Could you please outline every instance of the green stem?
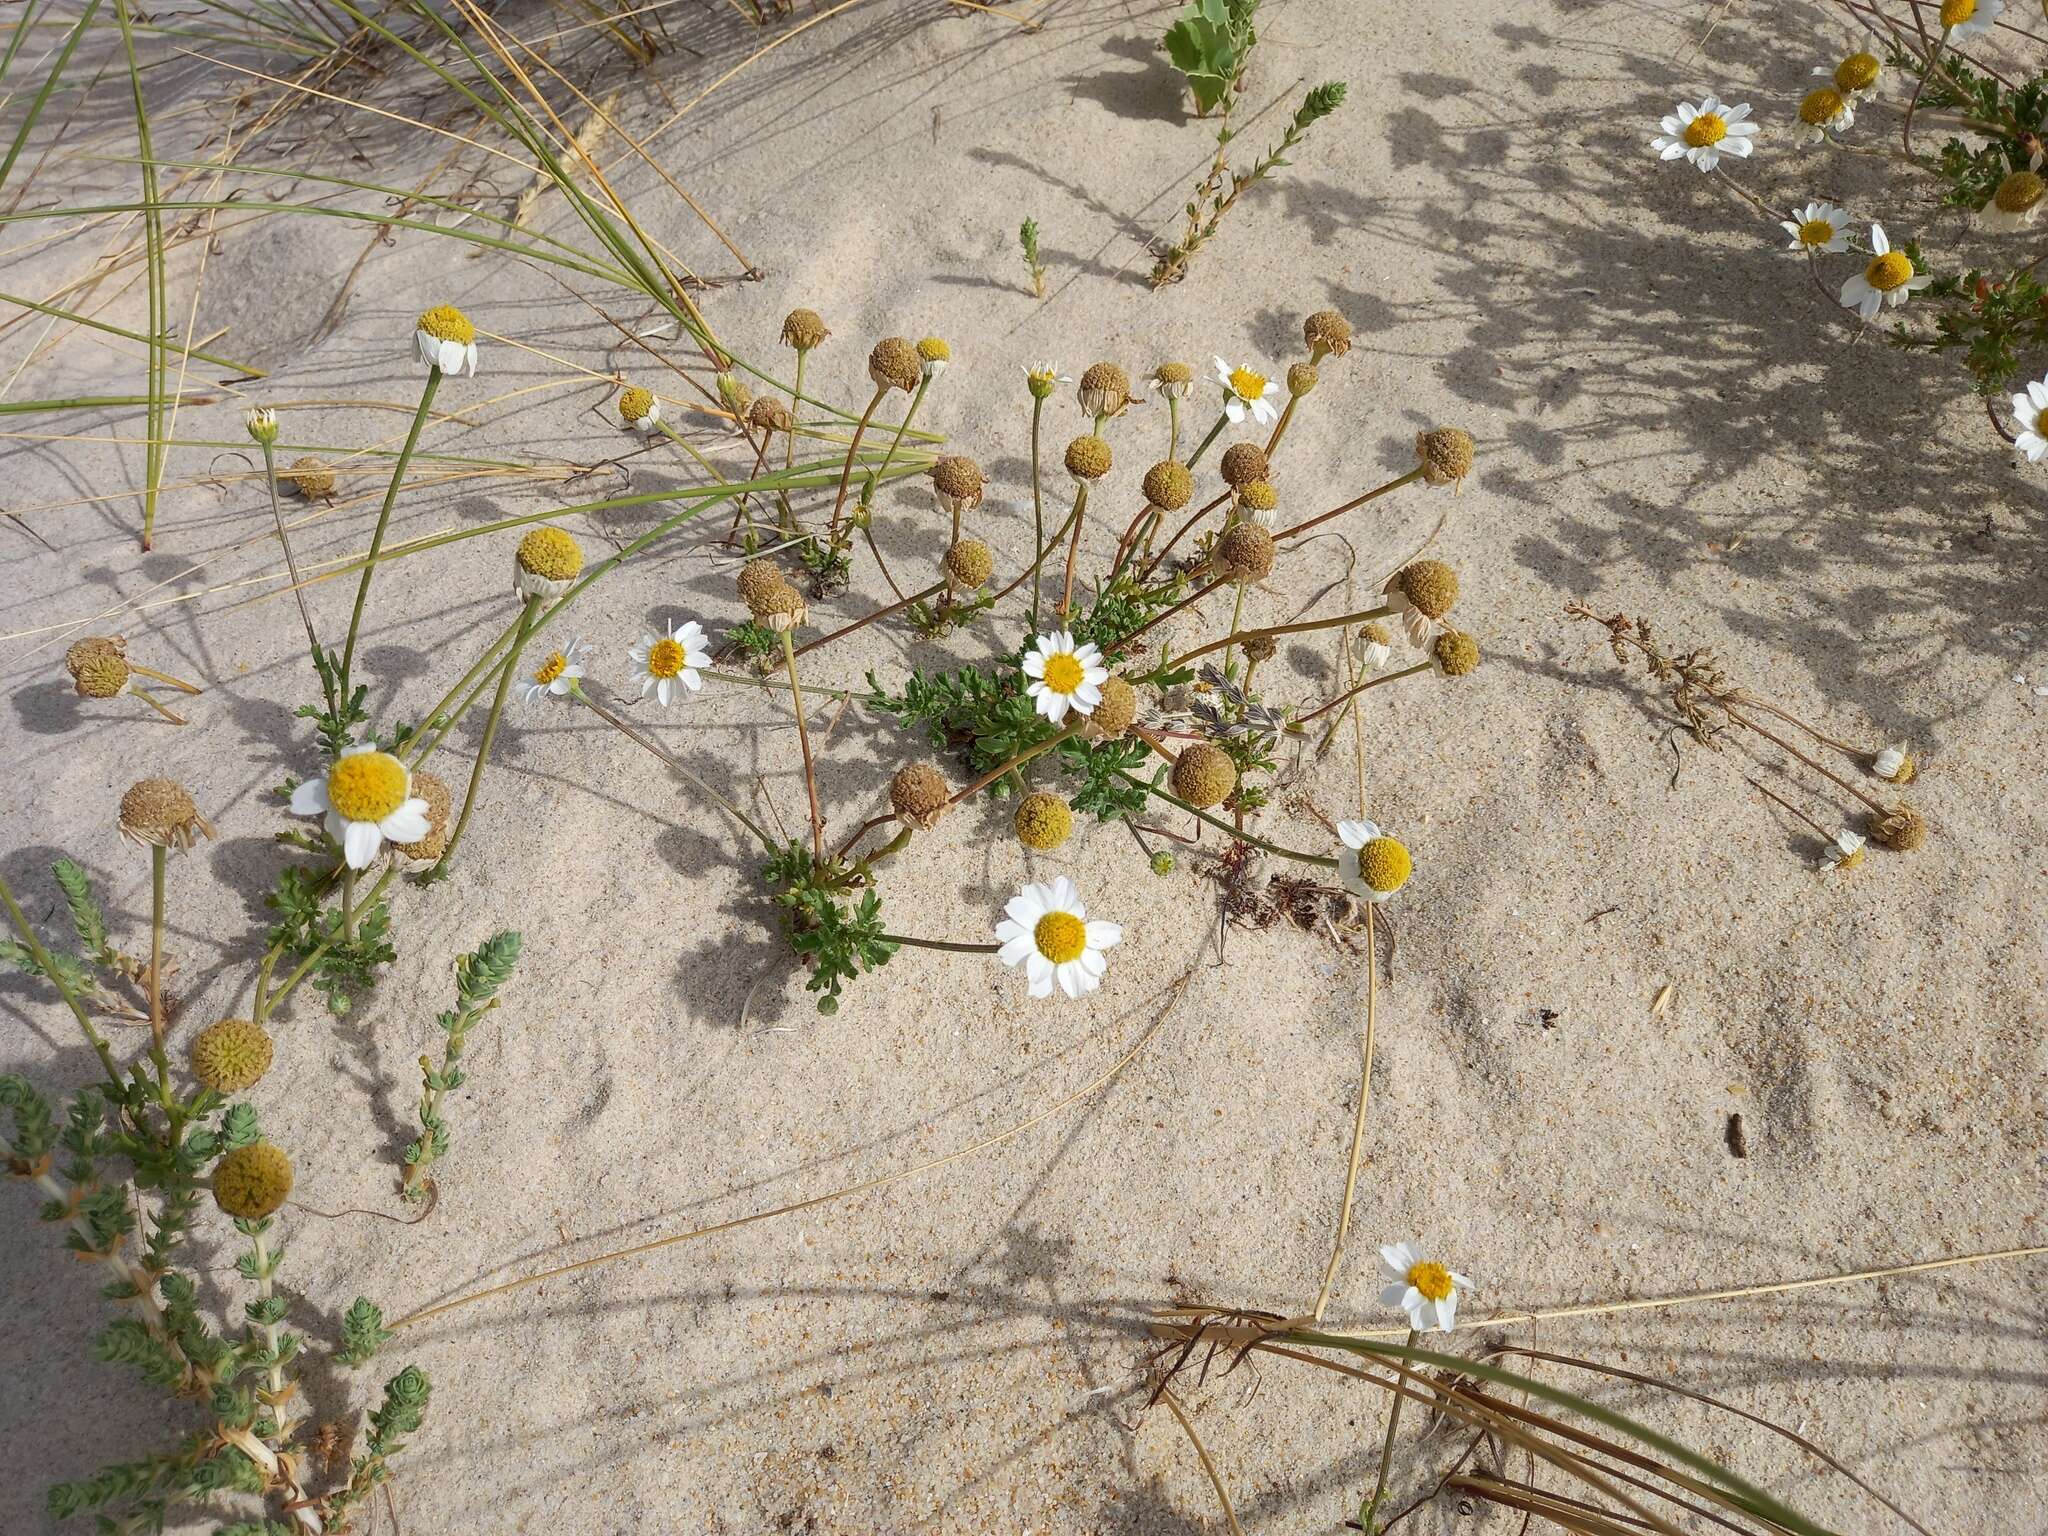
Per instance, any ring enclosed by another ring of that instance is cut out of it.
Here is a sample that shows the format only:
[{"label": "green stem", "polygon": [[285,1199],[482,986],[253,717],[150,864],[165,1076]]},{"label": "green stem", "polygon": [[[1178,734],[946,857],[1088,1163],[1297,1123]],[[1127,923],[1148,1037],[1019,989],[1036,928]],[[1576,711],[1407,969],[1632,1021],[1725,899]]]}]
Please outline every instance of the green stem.
[{"label": "green stem", "polygon": [[823,821],[820,809],[814,763],[808,735],[804,703],[798,678],[792,629],[785,628],[780,633],[802,755],[814,849],[814,863],[823,864]]},{"label": "green stem", "polygon": [[836,548],[840,530],[840,520],[850,483],[851,472],[860,442],[873,415],[887,393],[890,386],[880,383],[861,416],[852,435],[843,467],[833,509],[827,524],[828,541]]},{"label": "green stem", "polygon": [[1336,858],[1308,854],[1273,843],[1243,830],[1190,804],[1164,789],[1134,775],[1119,770],[1120,776],[1133,785],[1184,810],[1235,839],[1273,854],[1310,866],[1334,869],[1340,864]]},{"label": "green stem", "polygon": [[1194,450],[1185,466],[1192,470],[1202,457],[1208,448],[1228,423],[1228,412],[1220,412],[1216,421]]},{"label": "green stem", "polygon": [[[266,480],[274,523],[311,653],[317,664],[321,648],[306,598],[304,588],[282,514],[277,491],[274,444],[268,440],[261,443],[265,460]],[[326,701],[331,714],[336,710],[335,701],[331,697]]]},{"label": "green stem", "polygon": [[878,937],[883,942],[925,949],[959,953],[994,953],[1000,951],[1001,945],[993,942],[967,942],[934,940],[886,932]]},{"label": "green stem", "polygon": [[341,912],[343,942],[353,943],[355,936],[355,914],[354,893],[356,874],[352,867],[344,865],[342,877]]},{"label": "green stem", "polygon": [[502,715],[512,676],[532,631],[534,621],[543,599],[537,593],[526,598],[506,657],[499,672],[493,700],[458,820],[445,849],[428,875],[431,880],[444,877],[460,844],[472,814]]},{"label": "green stem", "polygon": [[1168,393],[1167,400],[1169,415],[1169,460],[1177,460],[1180,435],[1179,395]]},{"label": "green stem", "polygon": [[1170,658],[1163,656],[1159,670],[1164,671],[1170,665],[1176,668],[1184,666],[1193,659],[1250,639],[1309,632],[1387,617],[1395,612],[1393,605],[1382,605],[1374,608],[1318,620],[1311,620],[1232,633],[1222,639]]},{"label": "green stem", "polygon": [[1031,467],[1035,546],[1041,553],[1032,570],[1032,595],[1030,628],[1033,634],[1039,633],[1041,598],[1039,574],[1045,546],[1042,503],[1041,464],[1041,425],[1044,400],[1034,396],[1031,432]]},{"label": "green stem", "polygon": [[0,903],[41,975],[50,980],[70,1009],[101,1064],[107,1080],[119,1090],[125,1086],[108,1044],[91,1022],[90,1016],[77,995],[58,972],[4,879],[0,876]]},{"label": "green stem", "polygon": [[657,742],[593,699],[579,685],[571,687],[571,695],[605,722],[661,760],[744,826],[770,855],[778,852],[778,845],[765,830]]},{"label": "green stem", "polygon": [[414,452],[442,376],[438,365],[430,365],[427,379],[404,445],[396,462],[385,494],[356,593],[342,659],[339,693],[344,708],[351,695],[352,664],[368,593],[391,516],[407,465]]},{"label": "green stem", "polygon": [[[1396,1392],[1391,1403],[1373,1493],[1361,1507],[1358,1524],[1366,1536],[1378,1536],[1377,1512],[1386,1492],[1397,1428],[1406,1397],[1406,1393]],[[1406,1335],[1405,1348],[1413,1349],[1419,1333],[1412,1327]]]}]

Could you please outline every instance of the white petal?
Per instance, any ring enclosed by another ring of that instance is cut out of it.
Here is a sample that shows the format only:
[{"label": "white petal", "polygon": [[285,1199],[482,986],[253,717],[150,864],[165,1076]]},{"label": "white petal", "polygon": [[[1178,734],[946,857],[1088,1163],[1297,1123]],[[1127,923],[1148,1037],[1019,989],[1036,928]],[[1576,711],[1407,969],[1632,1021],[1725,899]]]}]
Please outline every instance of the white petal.
[{"label": "white petal", "polygon": [[1381,835],[1377,824],[1369,820],[1341,821],[1336,826],[1341,841],[1349,848],[1362,849],[1366,843]]},{"label": "white petal", "polygon": [[1227,396],[1224,408],[1224,413],[1228,421],[1233,424],[1241,423],[1246,413],[1246,407],[1244,402],[1234,394]]},{"label": "white petal", "polygon": [[701,675],[694,667],[686,667],[679,675],[680,680],[686,688],[693,692],[701,691],[704,682]]},{"label": "white petal", "polygon": [[1034,950],[1027,959],[1027,975],[1029,979],[1029,995],[1035,999],[1050,996],[1054,983],[1054,968],[1051,962]]},{"label": "white petal", "polygon": [[290,810],[294,814],[303,816],[321,814],[330,809],[325,776],[301,782],[293,791],[290,802]]},{"label": "white petal", "polygon": [[1048,909],[1040,893],[1042,888],[1035,884],[1027,884],[1005,907],[1006,917],[1028,933],[1046,914]]},{"label": "white petal", "polygon": [[347,823],[343,841],[345,859],[350,868],[359,870],[368,867],[376,856],[383,839],[377,825],[371,822],[356,821]]},{"label": "white petal", "polygon": [[398,843],[415,843],[426,837],[430,826],[427,801],[417,798],[409,798],[397,810],[377,824],[378,829],[385,838]]},{"label": "white petal", "polygon": [[674,694],[674,680],[670,678],[661,678],[656,680],[656,694],[658,703],[664,708],[670,707]]},{"label": "white petal", "polygon": [[1871,247],[1874,254],[1881,255],[1889,253],[1891,247],[1885,232],[1880,224],[1873,223],[1871,227]]},{"label": "white petal", "polygon": [[1077,888],[1069,877],[1062,875],[1055,879],[1050,888],[1042,887],[1049,910],[1068,912],[1077,916],[1086,915]]},{"label": "white petal", "polygon": [[1115,946],[1121,942],[1123,931],[1120,925],[1103,920],[1089,920],[1084,925],[1085,942],[1091,950],[1102,951]]},{"label": "white petal", "polygon": [[1055,972],[1057,981],[1061,991],[1070,998],[1078,998],[1085,988],[1086,979],[1074,962],[1064,962],[1057,966]]},{"label": "white petal", "polygon": [[1043,678],[1045,667],[1045,656],[1036,649],[1026,653],[1021,663],[1021,669],[1026,676],[1036,679]]},{"label": "white petal", "polygon": [[[998,955],[1004,965],[1013,966],[1023,962],[1029,955],[1035,952],[1031,935],[1027,932],[1004,939]],[[1002,926],[997,929],[998,938],[1003,939]]]},{"label": "white petal", "polygon": [[1406,1290],[1405,1283],[1398,1283],[1384,1287],[1379,1298],[1381,1305],[1389,1307],[1401,1307]]}]

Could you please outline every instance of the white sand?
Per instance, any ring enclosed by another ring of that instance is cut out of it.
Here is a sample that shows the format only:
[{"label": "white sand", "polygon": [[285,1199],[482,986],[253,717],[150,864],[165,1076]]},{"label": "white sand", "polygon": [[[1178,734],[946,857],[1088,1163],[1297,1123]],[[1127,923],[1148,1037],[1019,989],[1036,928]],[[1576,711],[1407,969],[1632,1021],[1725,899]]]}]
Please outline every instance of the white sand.
[{"label": "white sand", "polygon": [[[1335,0],[1270,5],[1249,95],[1248,155],[1318,77],[1353,83],[1284,181],[1249,195],[1183,286],[1149,294],[1139,240],[1162,230],[1208,152],[1153,44],[1171,7],[1055,3],[1039,35],[988,16],[878,3],[820,24],[723,88],[660,142],[661,161],[769,275],[704,298],[724,340],[779,372],[778,318],[802,302],[833,325],[812,384],[857,406],[874,337],[937,332],[956,352],[927,416],[995,477],[978,525],[1010,572],[1030,545],[1024,363],[1294,358],[1302,314],[1334,305],[1359,328],[1357,350],[1325,367],[1281,458],[1284,506],[1314,513],[1408,467],[1417,428],[1462,423],[1481,440],[1480,473],[1461,498],[1407,491],[1339,521],[1365,583],[1421,543],[1439,516],[1488,665],[1459,687],[1421,680],[1372,696],[1370,808],[1416,850],[1380,1032],[1356,1245],[1330,1319],[1383,1326],[1372,1244],[1415,1236],[1478,1279],[1477,1310],[1683,1294],[2042,1241],[2044,529],[2040,472],[2010,466],[1950,368],[1842,335],[1731,194],[1643,148],[1673,98],[1719,87],[1777,119],[1836,40],[1818,12],[1735,7],[1701,55],[1699,7],[1475,4],[1412,17]],[[287,1212],[283,1285],[316,1338],[359,1290],[396,1315],[504,1278],[819,1193],[965,1147],[1060,1100],[1133,1048],[1186,968],[1182,999],[1114,1084],[1002,1147],[877,1192],[489,1301],[404,1334],[360,1382],[315,1377],[316,1413],[343,1416],[403,1360],[432,1373],[435,1404],[396,1485],[408,1532],[1220,1531],[1193,1451],[1163,1410],[1139,1418],[1145,1309],[1181,1298],[1292,1311],[1310,1302],[1329,1247],[1356,1088],[1363,957],[1285,928],[1215,938],[1212,884],[1150,874],[1123,828],[1089,824],[1057,858],[1026,858],[992,809],[958,815],[889,871],[889,921],[912,933],[980,939],[1019,881],[1066,871],[1127,936],[1096,999],[1040,1004],[984,957],[905,954],[820,1019],[785,963],[735,830],[624,741],[565,707],[512,713],[455,878],[397,898],[401,960],[348,1020],[297,997],[255,1100],[309,1207],[398,1209],[392,1177],[455,954],[516,925],[528,955],[473,1050],[437,1212],[420,1228]],[[53,549],[7,527],[6,674],[6,879],[60,923],[44,867],[62,849],[96,871],[125,944],[146,941],[147,862],[114,837],[114,800],[144,771],[180,776],[223,836],[173,868],[180,1039],[246,1000],[282,817],[265,790],[315,760],[293,708],[313,693],[290,603],[199,591],[274,565],[254,484],[192,482],[249,467],[235,395],[176,423],[228,447],[174,452],[156,553],[135,550],[139,450],[13,436],[5,500]],[[2022,1263],[1749,1301],[1554,1323],[1508,1336],[1706,1390],[1816,1438],[1939,1531],[2037,1529],[2044,1492],[2042,1269]],[[206,271],[195,329],[276,372],[251,400],[388,400],[394,409],[288,409],[288,441],[395,445],[419,382],[406,357],[413,314],[451,300],[491,332],[594,370],[660,376],[544,273],[412,233],[369,257],[336,333],[304,347],[368,236],[360,224],[278,219],[228,229]],[[1756,760],[1679,741],[1655,692],[1560,615],[1572,597],[1639,612],[1833,733],[1915,745],[1932,845],[1821,879],[1812,835],[1747,788]],[[0,1272],[0,1530],[41,1531],[44,1486],[165,1440],[157,1397],[87,1351],[105,1312],[17,1187]],[[1336,1531],[1371,1483],[1381,1399],[1271,1361],[1189,1396],[1247,1530]],[[412,719],[512,615],[503,534],[400,563],[378,581],[365,657],[379,719]],[[448,384],[426,451],[586,461],[633,446],[606,423],[609,388],[488,337],[481,377]],[[724,688],[657,725],[693,766],[802,820],[802,779],[786,708]],[[690,542],[608,578],[573,614],[615,681],[632,639],[674,614],[723,630],[742,610]],[[147,599],[118,622],[138,660],[205,681],[190,730],[71,698],[57,629]],[[1740,1420],[1623,1400],[1842,1529],[1891,1529],[1839,1479]],[[554,487],[478,481],[406,495],[394,538],[621,492],[601,477]],[[56,1091],[87,1081],[90,1058],[41,990],[7,977],[1,1063]],[[916,743],[852,711],[828,738],[827,813],[850,830]],[[821,679],[995,653],[1022,623],[1011,603],[996,626],[938,647],[884,624],[825,654]],[[1805,159],[1780,138],[1746,180],[1776,203],[1819,190],[1889,208],[1861,161]],[[135,356],[74,339],[13,395],[134,391]],[[659,76],[680,103],[760,41],[708,8]],[[644,168],[620,178],[652,229],[707,276],[737,265]],[[340,559],[365,541],[382,477],[357,466],[300,553]],[[352,116],[371,178],[413,186],[447,146]],[[908,486],[884,495],[878,535],[900,571],[929,569],[936,516]],[[1348,558],[1321,540],[1253,600],[1256,618],[1287,620]],[[40,296],[85,268],[105,232],[13,257],[7,287]],[[1118,523],[1165,434],[1152,404],[1115,427]],[[44,172],[37,197],[125,198],[133,170],[81,161]],[[1290,644],[1264,676],[1280,699],[1324,696],[1328,647]],[[1331,816],[1356,812],[1342,751],[1291,791]],[[1053,296],[1025,292],[1013,231],[1027,211],[1043,226]],[[1402,1502],[1444,1469],[1447,1443],[1403,1441]],[[630,462],[634,491],[698,477],[672,448]],[[865,613],[885,590],[867,561],[819,623]],[[571,523],[593,550],[646,524],[630,511]],[[668,109],[630,78],[622,110],[644,132]],[[317,588],[316,616],[338,638],[352,583]],[[1894,215],[1937,245],[1957,221],[1920,206]],[[1298,810],[1267,818],[1273,836],[1326,845]],[[133,440],[139,411],[63,426]],[[1065,395],[1047,415],[1054,449],[1081,421]],[[1469,1529],[1448,1499],[1411,1529]],[[107,314],[144,324],[139,281]],[[440,763],[466,771],[480,720]],[[699,419],[692,439],[747,468]],[[231,1252],[207,1260],[234,1305]]]}]

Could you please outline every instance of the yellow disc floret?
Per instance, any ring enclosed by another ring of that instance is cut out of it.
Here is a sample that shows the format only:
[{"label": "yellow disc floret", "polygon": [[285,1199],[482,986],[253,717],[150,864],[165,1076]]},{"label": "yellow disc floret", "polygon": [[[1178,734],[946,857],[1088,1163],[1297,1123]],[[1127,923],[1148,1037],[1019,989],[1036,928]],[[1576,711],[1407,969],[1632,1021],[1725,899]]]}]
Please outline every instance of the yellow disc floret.
[{"label": "yellow disc floret", "polygon": [[466,346],[475,341],[477,333],[473,324],[461,310],[452,305],[442,304],[430,308],[420,315],[416,328],[443,342],[453,342]]},{"label": "yellow disc floret", "polygon": [[409,778],[405,765],[394,755],[377,750],[346,755],[336,762],[328,777],[328,800],[333,809],[346,821],[379,823],[401,808],[408,796]]},{"label": "yellow disc floret", "polygon": [[944,340],[935,336],[927,336],[916,342],[916,349],[919,356],[925,363],[945,363],[951,360],[950,347]]},{"label": "yellow disc floret", "polygon": [[212,1184],[217,1205],[229,1216],[251,1221],[266,1218],[280,1208],[291,1191],[293,1179],[292,1163],[282,1150],[264,1141],[230,1150],[216,1165]]},{"label": "yellow disc floret", "polygon": [[545,687],[560,679],[566,671],[568,663],[563,653],[554,651],[533,671],[532,678],[536,684]]},{"label": "yellow disc floret", "polygon": [[1040,918],[1034,928],[1034,943],[1040,954],[1056,965],[1069,963],[1080,958],[1086,947],[1085,923],[1069,912],[1053,911]]},{"label": "yellow disc floret", "polygon": [[1400,889],[1408,880],[1412,871],[1412,859],[1406,847],[1394,838],[1383,836],[1369,840],[1359,851],[1360,878],[1371,890],[1383,894],[1390,894]]},{"label": "yellow disc floret", "polygon": [[1077,656],[1069,652],[1059,652],[1045,658],[1042,679],[1049,691],[1060,694],[1071,694],[1081,686],[1085,674],[1083,666]]},{"label": "yellow disc floret", "polygon": [[1229,375],[1228,382],[1231,392],[1242,400],[1250,401],[1262,398],[1269,383],[1266,376],[1246,368],[1235,368]]},{"label": "yellow disc floret", "polygon": [[1844,58],[1834,70],[1833,79],[1837,88],[1845,92],[1859,92],[1869,90],[1876,84],[1881,72],[1881,62],[1876,56],[1866,51],[1859,51]]},{"label": "yellow disc floret", "polygon": [[1834,239],[1836,231],[1834,225],[1826,219],[1815,219],[1802,222],[1798,230],[1798,238],[1802,245],[1816,248],[1824,246]]},{"label": "yellow disc floret", "polygon": [[1882,293],[1888,293],[1901,287],[1910,280],[1914,272],[1911,260],[1904,252],[1895,250],[1873,258],[1867,266],[1865,277],[1870,286]]},{"label": "yellow disc floret", "polygon": [[650,390],[640,386],[628,386],[620,395],[618,405],[622,419],[629,424],[637,423],[645,418],[654,405],[654,398]]},{"label": "yellow disc floret", "polygon": [[1440,1302],[1450,1297],[1454,1288],[1452,1276],[1445,1266],[1424,1260],[1411,1267],[1406,1276],[1407,1283],[1429,1301]]},{"label": "yellow disc floret", "polygon": [[1071,834],[1073,822],[1071,810],[1067,802],[1056,794],[1040,791],[1023,796],[1013,816],[1013,829],[1018,841],[1026,847],[1039,851],[1050,851],[1062,845]]},{"label": "yellow disc floret", "polygon": [[1727,123],[1719,113],[1704,112],[1696,115],[1692,121],[1685,125],[1682,136],[1687,146],[1695,148],[1704,148],[1721,142],[1727,135]]},{"label": "yellow disc floret", "polygon": [[2001,182],[1994,195],[1993,204],[2002,212],[2015,214],[2024,213],[2040,202],[2048,187],[2048,182],[2032,171],[2020,170],[2007,175]]},{"label": "yellow disc floret", "polygon": [[204,1087],[227,1097],[243,1092],[263,1077],[273,1061],[273,1043],[262,1027],[247,1019],[225,1018],[202,1030],[193,1043],[190,1054],[194,1073]]},{"label": "yellow disc floret", "polygon": [[518,547],[517,562],[521,570],[548,581],[566,581],[574,579],[583,569],[583,554],[575,539],[565,531],[552,527],[539,527],[526,534]]},{"label": "yellow disc floret", "polygon": [[1811,127],[1823,127],[1835,121],[1842,113],[1845,104],[1843,96],[1833,88],[1824,86],[1812,90],[1802,100],[1797,113],[1801,122]]},{"label": "yellow disc floret", "polygon": [[1977,0],[1942,0],[1939,12],[1940,23],[1944,30],[1951,29],[1970,21],[1977,12]]},{"label": "yellow disc floret", "polygon": [[673,638],[665,637],[656,641],[650,648],[647,663],[649,674],[658,679],[673,679],[681,673],[686,663],[685,647]]}]

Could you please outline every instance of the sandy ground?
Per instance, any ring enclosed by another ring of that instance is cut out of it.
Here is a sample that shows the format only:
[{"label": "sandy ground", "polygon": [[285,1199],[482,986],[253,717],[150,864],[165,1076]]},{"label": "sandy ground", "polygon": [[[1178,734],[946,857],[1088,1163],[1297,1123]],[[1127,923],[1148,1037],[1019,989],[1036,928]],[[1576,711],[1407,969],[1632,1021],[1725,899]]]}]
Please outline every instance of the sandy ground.
[{"label": "sandy ground", "polygon": [[[1246,146],[1273,139],[1304,84],[1341,76],[1353,97],[1278,184],[1250,195],[1183,286],[1152,294],[1141,242],[1166,229],[1208,143],[1153,46],[1169,7],[1051,1],[1029,35],[1003,19],[919,3],[866,5],[813,28],[725,86],[660,141],[664,165],[767,274],[703,301],[726,342],[780,370],[781,314],[802,303],[835,330],[813,385],[859,404],[868,344],[888,332],[947,337],[956,357],[927,419],[991,469],[980,528],[1013,572],[1030,542],[1024,363],[1297,357],[1305,313],[1336,307],[1360,334],[1326,369],[1283,453],[1285,506],[1319,512],[1410,464],[1418,427],[1462,424],[1481,440],[1477,481],[1459,498],[1415,490],[1339,521],[1363,582],[1441,531],[1488,664],[1461,686],[1417,680],[1367,712],[1371,812],[1408,837],[1418,873],[1389,909],[1400,943],[1378,1045],[1357,1247],[1332,1322],[1384,1327],[1371,1244],[1419,1237],[1478,1280],[1482,1311],[1659,1297],[2048,1241],[2042,1237],[2042,764],[2048,676],[2041,475],[1990,438],[1955,374],[1866,341],[1852,349],[1803,274],[1714,183],[1645,150],[1660,113],[1709,88],[1783,120],[1808,71],[1842,42],[1832,12],[1736,5],[1703,50],[1699,6],[1486,1],[1412,10],[1299,0],[1268,5]],[[977,939],[1027,878],[1067,872],[1124,927],[1105,988],[1086,1004],[1037,1003],[985,957],[906,954],[820,1019],[785,965],[729,825],[628,744],[566,708],[514,710],[465,857],[448,884],[398,898],[401,959],[368,1001],[338,1023],[301,996],[280,1021],[278,1066],[253,1095],[298,1164],[297,1197],[320,1210],[384,1209],[451,957],[503,925],[526,933],[506,1004],[473,1044],[433,1218],[416,1228],[290,1212],[283,1283],[315,1336],[357,1291],[394,1315],[540,1268],[910,1167],[1016,1124],[1143,1042],[1108,1087],[1005,1145],[888,1188],[631,1262],[586,1271],[410,1329],[391,1347],[433,1374],[435,1403],[397,1485],[404,1530],[598,1532],[1192,1532],[1223,1528],[1189,1443],[1163,1411],[1141,1414],[1144,1311],[1186,1298],[1291,1311],[1311,1300],[1329,1248],[1355,1092],[1365,965],[1357,946],[1279,928],[1222,941],[1193,863],[1154,877],[1122,828],[1090,824],[1056,857],[1025,856],[992,811],[953,818],[890,874],[890,920],[914,933]],[[140,412],[64,420],[84,441],[48,442],[49,417],[13,417],[6,454],[8,564],[1,769],[7,879],[49,913],[60,849],[101,879],[122,938],[145,929],[147,860],[115,839],[120,791],[144,771],[182,778],[220,840],[174,865],[180,1038],[245,1010],[253,924],[281,854],[268,787],[311,766],[310,689],[289,602],[203,593],[270,570],[239,398],[185,407],[154,553],[137,552]],[[1719,1395],[1820,1440],[1938,1531],[2040,1531],[2044,1291],[2038,1262],[1513,1330]],[[307,345],[364,245],[363,226],[226,219],[200,284],[194,330],[273,372],[288,441],[344,449],[402,435],[418,376],[408,366],[411,318],[428,303],[461,304],[487,332],[482,375],[449,385],[425,449],[591,461],[632,446],[601,415],[611,391],[571,369],[652,371],[540,269],[406,233],[365,260],[338,329]],[[1816,874],[1817,839],[1745,783],[1796,791],[1740,748],[1708,754],[1563,616],[1573,598],[1639,611],[1827,730],[1912,743],[1935,830],[1922,854]],[[161,1440],[160,1404],[88,1357],[103,1315],[13,1190],[20,1240],[0,1246],[0,1530],[49,1529],[44,1487]],[[1273,1361],[1189,1397],[1247,1530],[1337,1531],[1370,1485],[1380,1400]],[[378,584],[366,654],[373,708],[390,721],[423,710],[511,615],[505,536],[448,545]],[[801,821],[801,775],[787,708],[731,688],[654,728],[713,781]],[[699,543],[679,538],[603,583],[573,614],[619,678],[626,646],[670,616],[719,629],[742,611]],[[134,656],[207,683],[186,730],[74,699],[57,663],[69,627],[119,605]],[[1620,1397],[1844,1530],[1897,1529],[1813,1462],[1730,1416]],[[484,480],[408,493],[395,536],[699,478],[672,448],[561,486]],[[1897,207],[1863,163],[1794,151],[1783,134],[1748,183],[1775,203],[1829,191],[1921,234],[1931,250],[1958,227],[1928,207]],[[0,1061],[56,1091],[89,1066],[62,1013],[19,978],[0,980]],[[914,750],[885,723],[849,711],[831,731],[826,811],[848,828],[877,805],[882,777]],[[1009,645],[1020,619],[937,646],[878,625],[828,655],[824,681]],[[135,350],[76,335],[12,393],[132,393]],[[674,25],[702,57],[670,57],[660,78],[686,102],[760,39],[728,13],[681,10]],[[709,278],[739,266],[644,169],[621,176],[652,229]],[[354,174],[413,185],[447,143],[351,115]],[[308,560],[357,549],[381,478],[347,465],[342,502],[301,534]],[[1290,618],[1352,555],[1335,540],[1285,563],[1251,610]],[[909,487],[888,493],[878,535],[895,563],[921,571],[936,554],[933,514]],[[1156,404],[1115,427],[1109,503],[1129,507],[1166,431]],[[9,289],[40,296],[76,275],[111,231],[19,250]],[[119,200],[132,171],[81,160],[43,173],[36,194]],[[1276,696],[1321,697],[1328,650],[1285,646],[1268,677]],[[115,85],[92,96],[73,133],[125,153]],[[1294,787],[1328,815],[1355,796],[1343,752]],[[472,152],[438,185],[509,196],[522,185]],[[1403,1438],[1403,1499],[1443,1470],[1445,1441]],[[170,97],[219,114],[217,78],[195,64],[160,77]],[[1039,219],[1051,297],[1024,288],[1013,231]],[[867,612],[884,589],[866,563],[820,621]],[[644,526],[647,513],[569,519],[594,549]],[[1446,1498],[1416,1531],[1510,1528]],[[360,1408],[369,1381],[313,1380],[324,1418]],[[620,94],[638,132],[669,111],[642,80]],[[734,441],[693,420],[691,438],[743,470]],[[345,623],[347,584],[320,587],[322,627]],[[1299,812],[1265,830],[1312,845],[1325,836]],[[199,276],[189,248],[173,295],[181,317]],[[1079,428],[1068,397],[1049,413],[1052,442]],[[139,327],[138,281],[106,313]]]}]

